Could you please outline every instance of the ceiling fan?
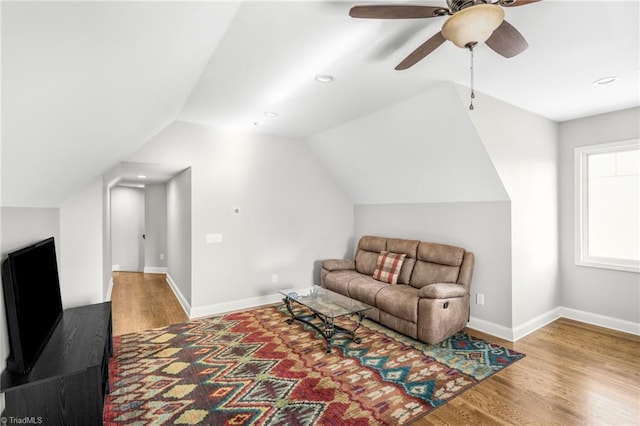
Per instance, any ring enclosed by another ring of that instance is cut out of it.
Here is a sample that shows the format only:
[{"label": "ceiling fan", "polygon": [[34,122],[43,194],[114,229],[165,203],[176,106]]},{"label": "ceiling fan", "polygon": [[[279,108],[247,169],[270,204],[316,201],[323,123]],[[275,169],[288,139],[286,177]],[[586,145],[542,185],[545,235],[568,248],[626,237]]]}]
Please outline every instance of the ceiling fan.
[{"label": "ceiling fan", "polygon": [[450,16],[443,25],[441,30],[417,48],[395,67],[396,70],[406,70],[427,56],[447,40],[452,41],[458,47],[467,48],[473,53],[473,49],[476,44],[484,42],[493,50],[506,58],[510,58],[526,50],[528,45],[521,33],[505,20],[503,7],[521,6],[541,1],[542,0],[446,0],[448,8],[443,7],[412,5],[383,5],[355,6],[351,8],[349,15],[355,18],[396,19],[427,18],[433,17]]}]

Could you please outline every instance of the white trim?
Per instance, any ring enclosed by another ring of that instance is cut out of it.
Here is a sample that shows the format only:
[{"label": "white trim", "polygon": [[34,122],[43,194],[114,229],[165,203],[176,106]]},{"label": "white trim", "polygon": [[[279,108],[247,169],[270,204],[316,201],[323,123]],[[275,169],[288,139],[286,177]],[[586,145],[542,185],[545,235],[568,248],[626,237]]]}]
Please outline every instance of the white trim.
[{"label": "white trim", "polygon": [[118,264],[114,264],[116,265],[112,265],[112,271],[120,271],[121,269],[120,270],[120,265]]},{"label": "white trim", "polygon": [[640,335],[640,323],[630,321],[584,311],[565,307],[557,307],[513,328],[506,327],[492,322],[477,318],[471,317],[467,327],[476,330],[513,342],[514,342],[560,318],[565,318],[618,331],[636,335]]},{"label": "white trim", "polygon": [[560,313],[561,307],[557,307],[553,309],[535,317],[528,321],[513,328],[513,340],[511,341],[516,341],[537,330],[558,319],[562,316]]},{"label": "white trim", "polygon": [[509,341],[513,341],[513,331],[511,328],[507,327],[488,321],[474,317],[470,317],[469,324],[468,322],[467,327],[472,329],[486,333]]},{"label": "white trim", "polygon": [[587,161],[589,155],[594,154],[612,152],[618,152],[626,148],[637,149],[640,145],[640,139],[629,140],[593,145],[581,146],[574,148],[574,228],[575,234],[574,243],[575,265],[580,266],[640,273],[640,260],[596,257],[588,255],[588,208],[588,186]]},{"label": "white trim", "polygon": [[640,335],[640,323],[620,319],[570,308],[564,307],[559,308],[561,316],[570,319],[615,330],[632,334]]},{"label": "white trim", "polygon": [[112,292],[114,284],[113,276],[112,278],[111,276],[109,286],[108,288],[106,301],[111,301],[112,296]]},{"label": "white trim", "polygon": [[191,319],[190,310],[191,312],[191,307],[189,303],[186,299],[173,280],[169,273],[166,273],[166,280],[174,294],[178,300],[183,310],[187,316]]},{"label": "white trim", "polygon": [[159,267],[149,266],[145,266],[143,270],[143,273],[149,273],[166,274],[167,272],[167,267]]},{"label": "white trim", "polygon": [[254,308],[258,306],[276,303],[282,300],[282,295],[278,294],[271,294],[273,295],[262,296],[215,304],[203,306],[195,307],[192,308],[190,318],[197,318],[204,317],[234,311]]}]

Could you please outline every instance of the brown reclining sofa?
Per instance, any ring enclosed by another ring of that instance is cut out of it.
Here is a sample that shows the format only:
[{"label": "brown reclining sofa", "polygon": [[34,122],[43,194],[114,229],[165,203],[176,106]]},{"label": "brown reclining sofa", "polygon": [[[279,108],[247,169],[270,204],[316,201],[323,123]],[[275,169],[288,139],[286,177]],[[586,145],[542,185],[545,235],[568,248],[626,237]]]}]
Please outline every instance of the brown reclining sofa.
[{"label": "brown reclining sofa", "polygon": [[332,259],[322,261],[321,286],[372,306],[366,313],[367,317],[405,335],[429,344],[436,344],[463,329],[468,322],[470,313],[470,288],[474,264],[474,255],[462,248],[442,244],[376,236],[364,236],[359,241],[354,260]]}]

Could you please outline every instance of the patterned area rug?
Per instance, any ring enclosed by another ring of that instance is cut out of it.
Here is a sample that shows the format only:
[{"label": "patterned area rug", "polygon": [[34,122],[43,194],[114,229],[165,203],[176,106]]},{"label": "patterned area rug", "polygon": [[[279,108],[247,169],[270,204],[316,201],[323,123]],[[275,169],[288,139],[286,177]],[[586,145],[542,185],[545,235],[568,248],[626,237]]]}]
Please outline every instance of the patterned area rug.
[{"label": "patterned area rug", "polygon": [[359,345],[346,338],[335,338],[333,353],[326,354],[324,339],[316,337],[314,330],[297,322],[290,325],[285,321],[290,317],[279,307],[266,307],[245,312],[213,317],[114,338],[115,351],[111,363],[111,391],[105,402],[104,421],[106,425],[142,425],[195,424],[218,425],[335,425],[408,424],[524,356],[506,348],[460,333],[436,346],[422,344],[368,320],[364,321],[357,334],[363,340]]}]

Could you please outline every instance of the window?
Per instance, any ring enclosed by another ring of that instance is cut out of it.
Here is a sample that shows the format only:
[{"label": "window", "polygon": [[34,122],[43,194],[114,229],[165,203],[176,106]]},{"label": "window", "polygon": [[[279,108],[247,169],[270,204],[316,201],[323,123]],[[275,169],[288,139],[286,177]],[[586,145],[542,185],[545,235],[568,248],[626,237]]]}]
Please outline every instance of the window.
[{"label": "window", "polygon": [[636,272],[640,271],[640,140],[626,141],[575,148],[576,230],[576,265]]}]

